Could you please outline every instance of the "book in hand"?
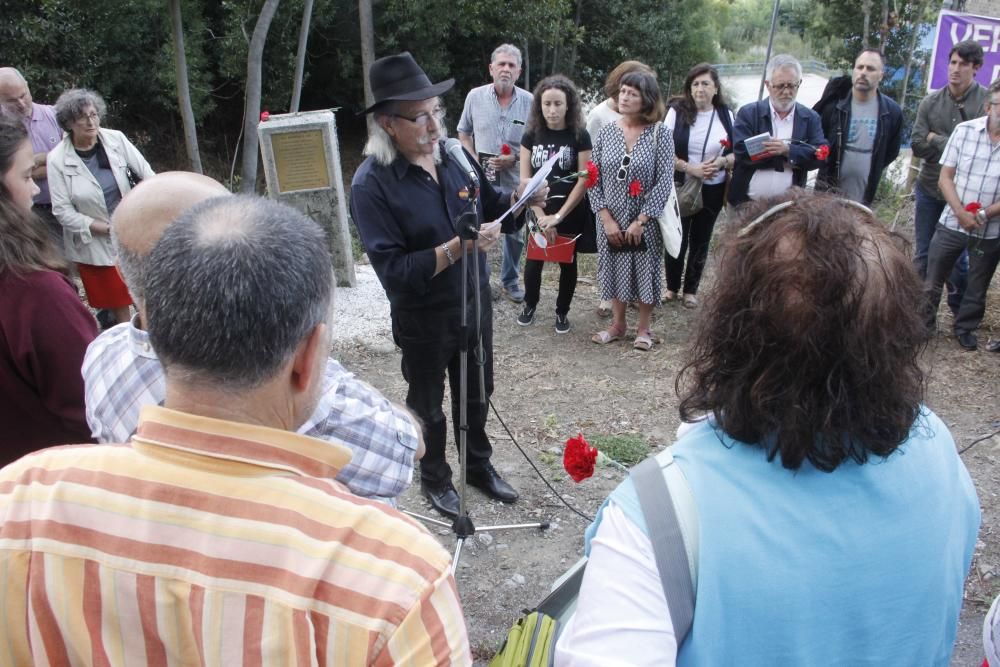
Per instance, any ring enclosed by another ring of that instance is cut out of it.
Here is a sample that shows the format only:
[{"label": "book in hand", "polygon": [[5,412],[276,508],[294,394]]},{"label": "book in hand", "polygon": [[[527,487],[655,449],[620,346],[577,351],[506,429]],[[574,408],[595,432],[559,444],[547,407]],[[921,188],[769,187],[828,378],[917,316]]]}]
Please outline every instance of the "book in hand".
[{"label": "book in hand", "polygon": [[772,139],[771,135],[765,132],[746,139],[744,142],[748,155],[753,162],[764,160],[774,155],[764,147],[764,142]]},{"label": "book in hand", "polygon": [[496,181],[496,171],[489,163],[490,159],[497,157],[497,154],[485,152],[478,152],[477,156],[481,166],[488,181],[492,183]]}]

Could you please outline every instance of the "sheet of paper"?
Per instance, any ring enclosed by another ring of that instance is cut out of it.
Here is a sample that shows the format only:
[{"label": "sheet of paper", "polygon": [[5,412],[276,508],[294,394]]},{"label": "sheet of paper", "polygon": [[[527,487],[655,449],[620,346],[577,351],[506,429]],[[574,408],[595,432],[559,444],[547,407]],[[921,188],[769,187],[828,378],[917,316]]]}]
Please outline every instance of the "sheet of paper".
[{"label": "sheet of paper", "polygon": [[[547,184],[546,180],[554,165],[561,155],[557,152],[550,157],[538,170],[533,176],[527,184],[521,196],[521,200],[529,199],[532,196],[539,190]],[[515,209],[517,205],[511,207],[496,220],[501,221]]]}]

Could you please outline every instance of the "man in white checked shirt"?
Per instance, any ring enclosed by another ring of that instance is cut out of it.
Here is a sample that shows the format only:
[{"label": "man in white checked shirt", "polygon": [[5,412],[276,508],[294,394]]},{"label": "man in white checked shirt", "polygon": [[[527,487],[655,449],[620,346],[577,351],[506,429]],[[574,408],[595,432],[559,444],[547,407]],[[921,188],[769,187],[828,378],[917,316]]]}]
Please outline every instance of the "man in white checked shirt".
[{"label": "man in white checked shirt", "polygon": [[[86,417],[94,438],[103,443],[127,442],[136,431],[142,406],[163,404],[166,389],[163,369],[142,325],[146,258],[168,225],[184,210],[206,199],[230,194],[222,185],[210,178],[187,172],[167,172],[143,182],[121,202],[112,221],[119,258],[119,268],[140,312],[131,321],[103,332],[89,347],[82,368],[85,385]],[[414,419],[407,409],[392,403],[368,384],[360,381],[333,359],[327,359],[319,404],[298,432],[315,438],[339,441],[353,451],[352,461],[340,471],[336,478],[359,496],[381,500],[395,506],[396,498],[411,484],[414,459],[422,456],[424,446]]]},{"label": "man in white checked shirt", "polygon": [[954,330],[958,343],[967,350],[976,350],[978,343],[975,333],[984,315],[986,294],[1000,258],[1000,79],[996,79],[987,89],[986,116],[958,124],[950,137],[940,161],[942,168],[938,183],[948,205],[939,221],[928,252],[928,266],[925,288],[928,300],[927,325],[933,333],[936,321],[935,317],[943,284],[955,261],[964,249],[968,248],[969,258],[968,285],[954,321]]}]

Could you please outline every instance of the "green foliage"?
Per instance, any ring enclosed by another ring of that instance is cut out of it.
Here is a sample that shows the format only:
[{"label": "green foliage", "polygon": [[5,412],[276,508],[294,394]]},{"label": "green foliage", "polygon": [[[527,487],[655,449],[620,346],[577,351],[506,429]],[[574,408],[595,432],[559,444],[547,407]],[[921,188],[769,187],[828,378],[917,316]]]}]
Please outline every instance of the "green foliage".
[{"label": "green foliage", "polygon": [[634,434],[595,436],[589,438],[589,443],[612,459],[624,465],[629,466],[639,463],[647,457],[650,451],[649,446],[642,437]]}]

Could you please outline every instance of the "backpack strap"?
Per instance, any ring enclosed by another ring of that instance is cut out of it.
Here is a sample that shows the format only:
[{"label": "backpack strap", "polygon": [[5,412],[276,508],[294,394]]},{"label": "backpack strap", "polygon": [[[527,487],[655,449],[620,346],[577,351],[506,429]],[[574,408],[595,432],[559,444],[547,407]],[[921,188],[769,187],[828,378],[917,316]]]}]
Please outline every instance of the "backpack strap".
[{"label": "backpack strap", "polygon": [[690,630],[693,620],[695,598],[684,541],[671,494],[657,460],[651,457],[646,459],[632,469],[630,474],[637,493],[648,531],[664,593],[670,612],[678,647],[682,644]]}]

